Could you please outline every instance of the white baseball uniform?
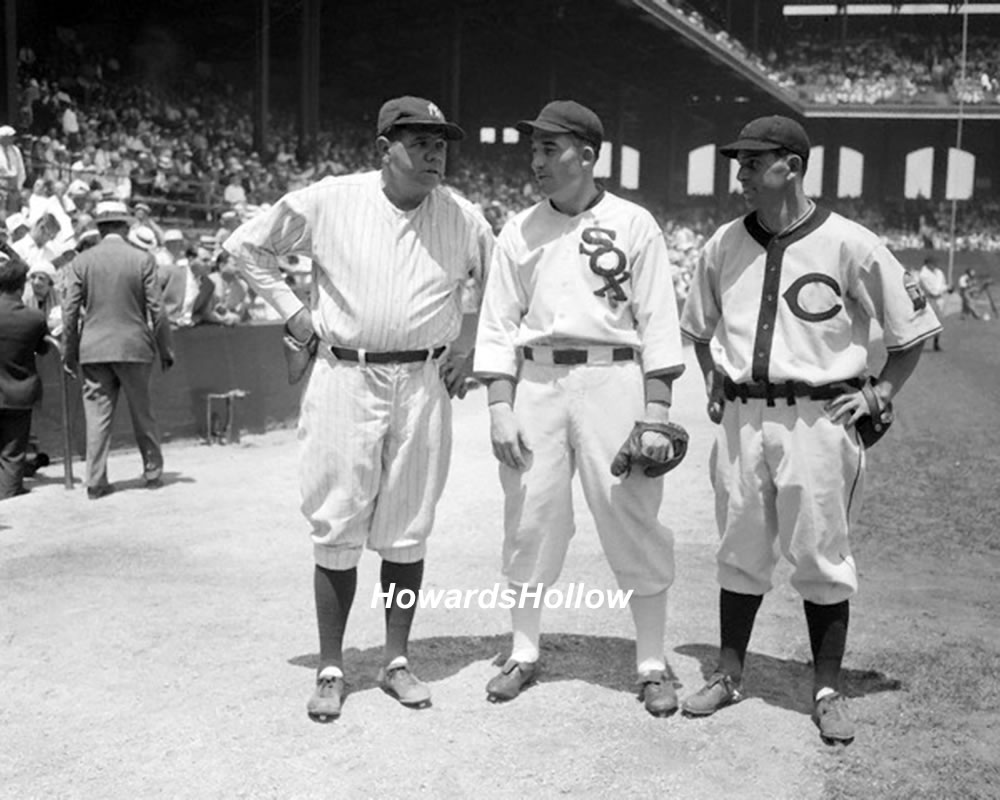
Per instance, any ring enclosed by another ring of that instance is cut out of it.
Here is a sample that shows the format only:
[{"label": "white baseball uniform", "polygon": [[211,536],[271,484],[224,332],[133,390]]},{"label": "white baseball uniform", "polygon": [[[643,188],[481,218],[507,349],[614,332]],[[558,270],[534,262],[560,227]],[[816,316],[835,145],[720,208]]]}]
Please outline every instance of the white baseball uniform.
[{"label": "white baseball uniform", "polygon": [[[673,544],[671,532],[657,520],[664,481],[635,474],[621,480],[610,475],[611,460],[645,410],[643,374],[680,374],[684,367],[670,263],[661,230],[647,210],[605,191],[595,203],[577,216],[562,215],[546,200],[517,215],[504,226],[494,251],[477,333],[475,371],[484,376],[502,375],[517,379],[514,410],[532,452],[528,468],[521,471],[499,466],[505,497],[504,573],[512,584],[552,584],[558,579],[574,529],[570,479],[577,470],[605,552],[621,588],[649,596],[667,589],[673,580]],[[586,364],[554,364],[565,349],[587,354]]]},{"label": "white baseball uniform", "polygon": [[720,587],[736,593],[759,595],[770,589],[779,549],[794,567],[792,583],[806,601],[827,605],[847,600],[857,589],[857,575],[847,536],[860,505],[865,467],[864,451],[855,429],[831,422],[825,411],[825,400],[787,396],[788,381],[819,387],[865,375],[871,320],[879,322],[888,351],[903,351],[941,330],[931,307],[913,300],[904,286],[905,269],[871,231],[835,213],[816,208],[796,227],[775,237],[760,225],[755,213],[722,226],[705,245],[681,319],[682,333],[696,343],[711,344],[717,366],[735,385],[775,387],[775,397],[728,401],[710,464],[721,540],[718,558]]},{"label": "white baseball uniform", "polygon": [[[381,171],[330,178],[286,195],[267,212],[245,223],[225,242],[225,248],[240,260],[249,281],[287,320],[302,307],[280,273],[278,257],[295,255],[312,259],[311,314],[322,345],[303,397],[299,426],[302,511],[311,524],[317,565],[339,571],[357,566],[364,544],[392,562],[411,563],[422,559],[448,469],[451,444],[450,402],[432,351],[457,339],[471,284],[482,287],[493,244],[492,230],[475,207],[446,188],[436,187],[415,210],[405,211],[394,206],[384,195]],[[427,351],[427,357],[418,363],[366,363],[366,354]],[[329,346],[357,350],[359,361],[338,360]]]}]

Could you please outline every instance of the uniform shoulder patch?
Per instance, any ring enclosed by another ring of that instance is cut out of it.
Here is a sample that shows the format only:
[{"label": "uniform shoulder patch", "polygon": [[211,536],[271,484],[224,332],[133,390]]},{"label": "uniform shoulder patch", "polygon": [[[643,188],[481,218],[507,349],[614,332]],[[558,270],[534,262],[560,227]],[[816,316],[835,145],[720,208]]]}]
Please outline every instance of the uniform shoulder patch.
[{"label": "uniform shoulder patch", "polygon": [[903,281],[906,292],[911,301],[914,311],[919,311],[926,307],[927,303],[926,295],[922,289],[918,280],[914,278],[910,271],[905,271]]}]

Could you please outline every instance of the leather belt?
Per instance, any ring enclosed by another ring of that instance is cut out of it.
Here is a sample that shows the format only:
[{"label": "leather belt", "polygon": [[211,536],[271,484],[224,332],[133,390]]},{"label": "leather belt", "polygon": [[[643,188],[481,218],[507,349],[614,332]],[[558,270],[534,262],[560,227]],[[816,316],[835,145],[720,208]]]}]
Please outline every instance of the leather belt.
[{"label": "leather belt", "polygon": [[436,359],[445,353],[446,346],[440,346],[432,349],[405,351],[396,351],[374,352],[337,347],[330,345],[330,351],[339,360],[355,362],[362,364],[412,363]]},{"label": "leather belt", "polygon": [[[559,365],[578,365],[587,364],[591,359],[591,351],[584,349],[554,349],[550,348],[536,349],[526,345],[522,349],[524,359],[541,363],[549,363]],[[599,349],[610,354],[610,362],[634,361],[637,355],[632,347],[617,347],[611,348],[605,347]],[[607,363],[608,359],[596,357],[596,353],[592,363]]]},{"label": "leather belt", "polygon": [[784,399],[791,406],[797,398],[806,398],[814,400],[829,400],[847,392],[860,390],[864,383],[859,377],[827,384],[814,385],[798,381],[789,381],[776,383],[762,382],[736,383],[726,376],[723,385],[724,396],[728,401],[754,399],[766,399],[771,406],[776,399]]}]

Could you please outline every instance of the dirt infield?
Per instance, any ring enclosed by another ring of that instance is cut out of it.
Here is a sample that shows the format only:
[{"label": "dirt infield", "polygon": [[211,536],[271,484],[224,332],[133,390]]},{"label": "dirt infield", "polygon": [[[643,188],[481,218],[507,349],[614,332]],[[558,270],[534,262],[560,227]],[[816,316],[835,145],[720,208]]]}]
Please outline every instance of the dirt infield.
[{"label": "dirt infield", "polygon": [[[311,546],[297,507],[295,432],[277,431],[225,448],[186,443],[168,446],[166,485],[156,492],[141,489],[136,453],[115,453],[109,469],[120,491],[96,503],[62,487],[60,472],[51,467],[28,495],[0,504],[0,690],[0,798],[605,797],[752,798],[995,797],[1000,775],[996,745],[1000,716],[1000,604],[994,582],[1000,566],[998,477],[1000,325],[950,322],[944,354],[928,353],[900,399],[898,424],[872,455],[865,520],[855,536],[863,589],[853,604],[846,681],[859,725],[858,740],[847,750],[824,747],[809,719],[809,649],[800,601],[781,576],[762,608],[748,660],[748,700],[709,719],[651,719],[634,697],[630,615],[625,610],[554,609],[544,615],[543,680],[510,705],[487,704],[483,687],[508,644],[506,612],[499,609],[426,609],[418,613],[411,653],[417,672],[431,683],[435,705],[424,711],[406,711],[375,687],[382,635],[381,610],[372,606],[378,559],[366,554],[348,634],[347,666],[350,694],[339,722],[315,725],[304,715],[317,655],[311,592]],[[688,459],[668,480],[662,518],[675,532],[678,576],[671,593],[666,653],[682,695],[697,688],[713,665],[718,629],[713,555],[715,538],[707,462],[713,428],[703,414],[703,397],[693,360],[678,386],[674,417],[693,435]],[[425,583],[429,589],[489,589],[499,581],[500,496],[481,391],[455,405],[455,455],[427,563]],[[577,535],[562,579],[599,590],[615,587],[582,502]]]}]

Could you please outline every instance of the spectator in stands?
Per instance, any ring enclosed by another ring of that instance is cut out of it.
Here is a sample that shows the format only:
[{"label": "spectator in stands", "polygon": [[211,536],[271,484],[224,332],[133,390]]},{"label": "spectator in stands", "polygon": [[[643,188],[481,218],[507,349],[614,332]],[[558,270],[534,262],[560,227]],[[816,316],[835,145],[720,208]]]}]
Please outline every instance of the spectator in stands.
[{"label": "spectator in stands", "polygon": [[151,228],[145,225],[133,225],[129,231],[127,237],[127,241],[145,252],[154,252],[157,246],[157,240],[156,236]]},{"label": "spectator in stands", "polygon": [[0,129],[0,222],[8,215],[19,212],[22,204],[21,190],[25,182],[27,176],[22,152],[15,141],[16,130],[8,125],[2,125]]},{"label": "spectator in stands", "polygon": [[196,252],[188,248],[183,234],[179,229],[169,229],[164,234],[164,247],[155,253],[158,271],[158,279],[163,293],[162,298],[165,317],[172,326],[186,327],[193,324],[192,311],[198,292],[198,282],[190,267],[191,256]]},{"label": "spectator in stands", "polygon": [[151,207],[142,201],[134,205],[133,209],[133,213],[135,220],[135,227],[144,227],[148,228],[154,237],[156,245],[164,244],[164,240],[165,232],[155,220],[152,215]]},{"label": "spectator in stands", "polygon": [[219,299],[219,313],[226,316],[233,316],[238,323],[248,321],[251,301],[249,286],[241,276],[234,257],[225,250],[221,250],[215,260],[215,270],[210,276],[216,284],[216,295]]},{"label": "spectator in stands", "polygon": [[242,183],[242,179],[240,173],[233,173],[230,177],[229,182],[224,191],[223,198],[226,203],[232,206],[245,206],[247,202],[247,197],[246,192]]},{"label": "spectator in stands", "polygon": [[56,269],[48,262],[41,262],[30,268],[27,274],[27,279],[22,298],[25,307],[41,311],[45,316],[49,332],[54,337],[61,337],[62,329],[61,302],[60,294],[56,287],[57,273]]},{"label": "spectator in stands", "polygon": [[63,95],[62,113],[60,119],[61,128],[68,147],[72,150],[78,150],[81,144],[79,119],[76,111],[76,107],[74,101],[66,95]]},{"label": "spectator in stands", "polygon": [[10,245],[17,254],[26,264],[30,270],[43,266],[52,266],[48,245],[60,231],[59,222],[53,214],[44,214],[29,227],[21,226],[12,233]]},{"label": "spectator in stands", "polygon": [[217,242],[220,246],[239,225],[240,219],[238,212],[230,208],[221,214],[220,221],[220,226],[217,230],[215,236]]},{"label": "spectator in stands", "polygon": [[36,354],[44,354],[48,348],[46,337],[48,333],[44,315],[36,309],[27,309],[22,301],[28,266],[5,252],[0,252],[0,501],[26,492],[23,482],[33,406],[40,399],[42,388],[35,359]]},{"label": "spectator in stands", "polygon": [[197,290],[191,313],[192,323],[196,325],[205,324],[214,324],[232,326],[239,322],[238,315],[224,309],[221,281],[217,282],[211,278],[214,262],[211,251],[207,247],[199,246],[190,257],[190,269],[197,283]]}]

